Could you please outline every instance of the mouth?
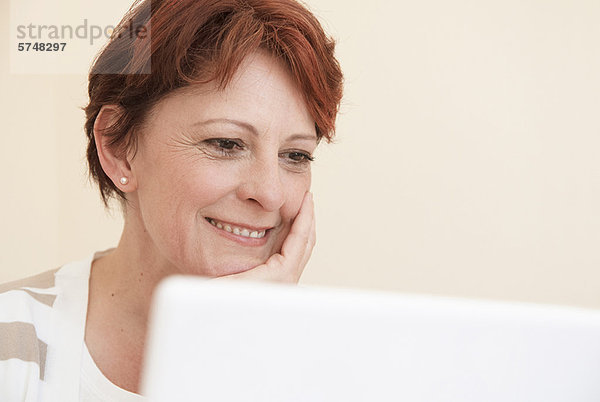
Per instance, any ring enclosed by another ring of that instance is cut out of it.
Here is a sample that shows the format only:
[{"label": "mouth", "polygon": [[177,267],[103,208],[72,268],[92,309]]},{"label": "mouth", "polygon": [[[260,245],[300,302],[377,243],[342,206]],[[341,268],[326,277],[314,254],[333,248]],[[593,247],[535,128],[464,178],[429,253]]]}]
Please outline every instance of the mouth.
[{"label": "mouth", "polygon": [[227,222],[220,221],[209,217],[204,218],[213,226],[220,230],[231,234],[237,236],[244,238],[253,239],[262,239],[268,234],[272,227],[268,228],[259,228],[234,224]]}]

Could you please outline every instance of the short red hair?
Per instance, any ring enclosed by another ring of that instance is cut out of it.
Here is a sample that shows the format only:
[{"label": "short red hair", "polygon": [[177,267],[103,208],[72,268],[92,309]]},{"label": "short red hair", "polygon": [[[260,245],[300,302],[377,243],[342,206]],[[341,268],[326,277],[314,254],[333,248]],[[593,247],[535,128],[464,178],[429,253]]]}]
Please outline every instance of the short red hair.
[{"label": "short red hair", "polygon": [[149,110],[166,95],[176,89],[197,83],[217,81],[222,89],[226,86],[245,57],[261,48],[283,61],[305,98],[308,109],[315,122],[317,138],[332,141],[335,129],[335,121],[342,95],[342,72],[334,54],[335,42],[327,36],[318,20],[306,7],[294,0],[143,0],[135,3],[117,27],[111,39],[95,60],[89,76],[89,102],[85,109],[86,115],[85,129],[88,139],[87,158],[91,176],[98,184],[103,201],[107,205],[111,195],[125,197],[104,172],[100,164],[94,137],[94,124],[102,105],[114,104],[122,106],[120,119],[104,134],[111,137],[111,145],[122,153],[135,148],[137,129],[141,127]]}]

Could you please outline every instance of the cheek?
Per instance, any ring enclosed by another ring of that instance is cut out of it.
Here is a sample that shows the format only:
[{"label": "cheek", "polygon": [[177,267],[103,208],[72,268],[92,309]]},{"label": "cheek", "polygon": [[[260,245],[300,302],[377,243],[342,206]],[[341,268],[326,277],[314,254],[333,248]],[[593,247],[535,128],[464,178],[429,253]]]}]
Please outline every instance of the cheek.
[{"label": "cheek", "polygon": [[286,192],[286,200],[280,211],[283,223],[282,230],[277,235],[272,248],[271,253],[280,252],[282,245],[289,233],[294,220],[299,212],[305,194],[310,188],[310,174],[300,177],[296,176],[282,182]]},{"label": "cheek", "polygon": [[146,225],[153,227],[153,231],[159,231],[163,232],[160,236],[176,239],[181,239],[182,233],[187,233],[191,236],[196,231],[198,214],[199,210],[217,203],[235,188],[239,179],[239,172],[223,166],[218,166],[208,163],[166,163],[156,164],[163,167],[146,173],[145,179],[139,190],[139,201]]},{"label": "cheek", "polygon": [[282,219],[291,221],[296,217],[299,211],[306,192],[310,190],[311,178],[310,173],[303,175],[295,175],[284,180],[283,184],[286,191],[286,201],[281,210]]},{"label": "cheek", "polygon": [[185,200],[191,204],[190,207],[196,210],[216,203],[228,194],[234,192],[235,188],[239,185],[239,174],[238,170],[225,167],[217,167],[209,165],[189,171],[182,176],[181,180],[182,184],[178,190],[180,200]]}]

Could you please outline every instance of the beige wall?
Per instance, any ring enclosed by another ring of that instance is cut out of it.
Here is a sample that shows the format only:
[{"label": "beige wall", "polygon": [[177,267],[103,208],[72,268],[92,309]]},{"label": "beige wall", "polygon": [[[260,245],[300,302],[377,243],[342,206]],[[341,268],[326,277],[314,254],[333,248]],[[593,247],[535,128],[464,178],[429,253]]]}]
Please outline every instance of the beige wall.
[{"label": "beige wall", "polygon": [[[314,192],[317,205],[318,243],[304,277],[304,283],[374,288],[463,296],[571,304],[600,308],[600,118],[600,24],[600,1],[558,1],[532,0],[478,1],[365,1],[313,0],[308,2],[338,41],[338,54],[346,74],[346,95],[338,122],[338,144],[322,146],[314,166]],[[77,75],[17,75],[9,73],[7,41],[0,41],[0,101],[2,124],[0,159],[2,191],[0,214],[0,281],[38,272],[116,244],[122,221],[105,214],[95,190],[87,184],[84,162],[83,113],[77,108],[85,104],[85,71]],[[1,2],[0,36],[8,38],[9,3]],[[111,0],[120,11],[124,1]]]}]

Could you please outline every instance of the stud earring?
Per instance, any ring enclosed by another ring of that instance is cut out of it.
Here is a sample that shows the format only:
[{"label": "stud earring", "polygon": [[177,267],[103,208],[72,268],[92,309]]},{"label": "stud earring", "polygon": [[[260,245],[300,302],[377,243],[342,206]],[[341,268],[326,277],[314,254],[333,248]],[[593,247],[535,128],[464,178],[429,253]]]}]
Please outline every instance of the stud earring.
[{"label": "stud earring", "polygon": [[121,177],[120,179],[120,183],[123,185],[127,185],[129,181],[130,180],[126,177]]}]

